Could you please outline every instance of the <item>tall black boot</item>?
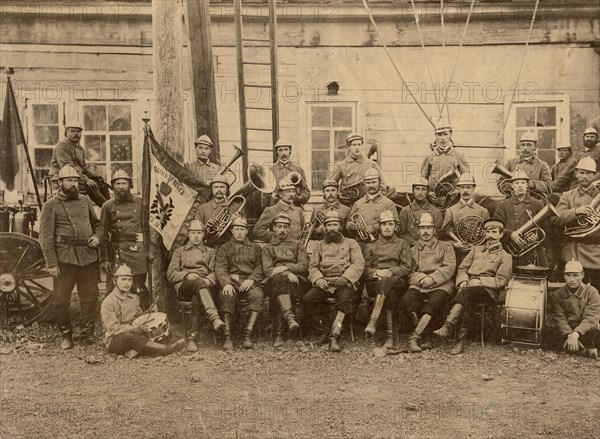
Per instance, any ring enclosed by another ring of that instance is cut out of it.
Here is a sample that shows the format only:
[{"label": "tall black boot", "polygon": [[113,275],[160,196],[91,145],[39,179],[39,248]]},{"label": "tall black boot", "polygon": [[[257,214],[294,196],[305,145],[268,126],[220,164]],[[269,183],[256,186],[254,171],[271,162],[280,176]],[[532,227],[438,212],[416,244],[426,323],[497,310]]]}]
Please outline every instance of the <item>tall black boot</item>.
[{"label": "tall black boot", "polygon": [[205,311],[211,322],[215,331],[218,331],[222,329],[224,325],[224,323],[221,319],[218,313],[212,297],[208,289],[201,289],[199,293],[201,301],[205,310]]},{"label": "tall black boot", "polygon": [[409,348],[410,352],[417,353],[423,352],[420,346],[419,347],[419,342],[421,335],[424,331],[432,317],[428,314],[424,314],[419,321],[414,331],[409,338]]},{"label": "tall black boot", "polygon": [[156,342],[148,341],[142,350],[142,354],[153,357],[162,356],[166,356],[178,351],[179,351],[185,347],[186,343],[184,339],[181,339],[177,341],[168,345],[164,345]]},{"label": "tall black boot", "polygon": [[258,315],[258,311],[251,311],[245,331],[243,343],[243,348],[250,349],[254,347],[254,343],[252,341],[251,337],[254,325],[256,321]]},{"label": "tall black boot", "polygon": [[470,324],[469,314],[464,310],[460,324],[460,327],[458,332],[458,336],[457,340],[455,344],[452,348],[450,352],[453,355],[459,354],[464,351],[464,347],[469,330]]},{"label": "tall black boot", "polygon": [[338,342],[341,333],[342,325],[343,321],[345,317],[345,313],[338,311],[332,325],[330,337],[329,348],[330,352],[338,352],[342,350]]},{"label": "tall black boot", "polygon": [[275,339],[273,345],[274,349],[282,346],[286,343],[283,337],[283,329],[284,325],[283,316],[282,316],[278,314],[276,319],[275,328]]},{"label": "tall black boot", "polygon": [[231,351],[233,350],[233,346],[231,338],[231,329],[232,315],[229,313],[224,313],[224,320],[225,318],[224,326],[225,324],[224,333],[224,338],[223,349],[226,351]]},{"label": "tall black boot", "polygon": [[73,339],[72,341],[73,331],[72,326],[70,322],[68,323],[59,323],[58,327],[61,333],[61,349],[65,350],[73,348]]},{"label": "tall black boot", "polygon": [[384,304],[385,298],[384,294],[378,294],[375,301],[374,307],[371,314],[369,322],[365,329],[365,333],[368,338],[374,335],[376,331],[376,325]]},{"label": "tall black boot", "polygon": [[291,296],[287,294],[284,294],[277,296],[278,301],[280,305],[281,309],[282,316],[287,323],[290,332],[295,333],[299,328],[299,324],[296,322],[294,314],[292,310]]},{"label": "tall black boot", "polygon": [[447,317],[445,322],[442,327],[432,332],[440,337],[445,339],[449,338],[453,335],[456,324],[463,310],[463,304],[455,303],[452,307]]}]

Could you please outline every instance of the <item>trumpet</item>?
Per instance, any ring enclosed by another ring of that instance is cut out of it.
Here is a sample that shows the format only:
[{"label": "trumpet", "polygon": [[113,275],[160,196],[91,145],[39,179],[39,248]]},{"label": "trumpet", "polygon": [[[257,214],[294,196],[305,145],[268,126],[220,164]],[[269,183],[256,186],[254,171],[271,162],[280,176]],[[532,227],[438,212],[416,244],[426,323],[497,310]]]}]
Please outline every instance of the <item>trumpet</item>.
[{"label": "trumpet", "polygon": [[578,226],[566,227],[564,232],[564,234],[573,238],[583,238],[595,233],[600,229],[600,193],[591,202],[589,206],[592,208],[593,212],[579,217],[577,219]]},{"label": "trumpet", "polygon": [[357,229],[356,231],[360,240],[367,242],[373,242],[377,239],[372,233],[368,233],[367,230],[368,226],[360,213],[354,213],[349,219],[356,225]]},{"label": "trumpet", "polygon": [[544,230],[537,224],[549,217],[559,216],[556,208],[551,203],[547,203],[545,207],[532,217],[530,216],[530,220],[516,231],[523,239],[526,242],[521,246],[519,246],[510,240],[505,246],[507,251],[514,257],[519,257],[523,256],[540,245],[546,237]]},{"label": "trumpet", "polygon": [[299,240],[303,248],[306,250],[311,236],[314,229],[314,223],[312,222],[307,222],[304,226],[301,232],[301,234]]}]

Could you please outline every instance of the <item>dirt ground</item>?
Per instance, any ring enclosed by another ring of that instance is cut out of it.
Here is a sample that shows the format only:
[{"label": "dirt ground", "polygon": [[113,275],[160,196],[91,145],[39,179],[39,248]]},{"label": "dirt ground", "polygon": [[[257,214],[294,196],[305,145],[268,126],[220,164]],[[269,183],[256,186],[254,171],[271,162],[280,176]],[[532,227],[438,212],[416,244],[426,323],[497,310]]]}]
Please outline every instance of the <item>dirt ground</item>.
[{"label": "dirt ground", "polygon": [[251,352],[237,348],[231,355],[221,351],[211,337],[202,344],[199,353],[181,353],[159,359],[139,358],[130,360],[107,353],[101,344],[60,351],[58,335],[53,329],[36,325],[25,330],[0,333],[1,394],[0,433],[2,438],[72,437],[101,438],[131,437],[152,438],[352,438],[600,438],[600,361],[510,346],[472,344],[463,355],[451,356],[447,345],[423,353],[387,356],[370,340],[358,339],[353,343],[346,333],[342,339],[343,351],[335,355],[309,341],[290,341],[281,349],[272,349],[266,334]]}]

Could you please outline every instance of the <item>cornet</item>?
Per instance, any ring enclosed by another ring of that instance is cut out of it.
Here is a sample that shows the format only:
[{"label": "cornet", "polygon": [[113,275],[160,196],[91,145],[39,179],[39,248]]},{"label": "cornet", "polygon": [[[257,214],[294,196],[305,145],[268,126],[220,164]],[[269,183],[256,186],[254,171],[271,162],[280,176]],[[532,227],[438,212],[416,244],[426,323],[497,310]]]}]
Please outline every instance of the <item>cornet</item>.
[{"label": "cornet", "polygon": [[367,230],[368,226],[360,213],[354,213],[349,219],[356,225],[357,229],[356,231],[360,240],[367,242],[373,242],[377,239],[372,233],[368,233]]}]

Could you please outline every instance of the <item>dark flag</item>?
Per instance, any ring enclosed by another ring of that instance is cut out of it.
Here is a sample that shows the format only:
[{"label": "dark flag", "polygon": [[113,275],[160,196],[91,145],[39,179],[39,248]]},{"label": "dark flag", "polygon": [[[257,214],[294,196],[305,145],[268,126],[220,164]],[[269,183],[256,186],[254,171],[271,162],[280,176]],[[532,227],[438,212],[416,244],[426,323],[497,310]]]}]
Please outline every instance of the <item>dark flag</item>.
[{"label": "dark flag", "polygon": [[18,111],[10,79],[10,77],[7,82],[7,88],[2,123],[0,130],[0,159],[1,165],[0,179],[5,183],[7,190],[12,191],[15,187],[14,180],[19,170],[18,148],[25,143]]}]

